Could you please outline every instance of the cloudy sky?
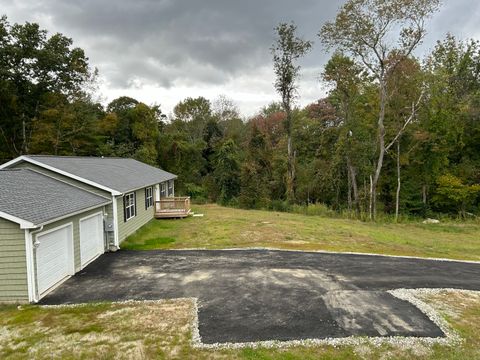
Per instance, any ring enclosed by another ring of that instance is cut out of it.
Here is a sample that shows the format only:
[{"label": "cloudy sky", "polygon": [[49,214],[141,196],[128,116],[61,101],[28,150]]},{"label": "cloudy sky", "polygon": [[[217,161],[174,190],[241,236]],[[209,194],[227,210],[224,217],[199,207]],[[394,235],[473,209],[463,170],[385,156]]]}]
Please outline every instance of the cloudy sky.
[{"label": "cloudy sky", "polygon": [[[245,115],[251,115],[264,105],[277,99],[273,86],[274,78],[269,50],[274,38],[273,27],[281,21],[296,21],[301,36],[315,41],[314,49],[303,61],[302,79],[300,85],[300,105],[306,104],[325,95],[325,90],[318,80],[323,65],[328,57],[323,51],[316,35],[324,22],[333,18],[344,0],[133,0],[0,0],[0,14],[6,14],[11,22],[36,22],[51,32],[60,32],[73,38],[75,45],[84,48],[92,66],[98,67],[101,77],[101,92],[104,103],[122,95],[132,96],[148,104],[160,103],[164,112],[170,112],[176,103],[186,97],[203,96],[212,100],[222,94],[234,100]],[[428,24],[429,33],[417,55],[428,52],[438,40],[450,32],[461,38],[480,38],[478,23],[480,16],[480,2],[476,0],[445,0],[442,8]]]}]

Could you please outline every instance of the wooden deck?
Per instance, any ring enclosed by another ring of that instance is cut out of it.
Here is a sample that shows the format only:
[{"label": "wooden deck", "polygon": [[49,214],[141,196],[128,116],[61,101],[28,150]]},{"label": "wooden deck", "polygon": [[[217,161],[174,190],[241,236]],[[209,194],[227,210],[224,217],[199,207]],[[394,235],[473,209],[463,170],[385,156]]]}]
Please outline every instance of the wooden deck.
[{"label": "wooden deck", "polygon": [[159,219],[164,218],[183,218],[188,217],[191,213],[190,201],[190,197],[168,197],[158,200],[160,201],[155,201],[155,205],[154,210],[155,214],[155,218]]}]

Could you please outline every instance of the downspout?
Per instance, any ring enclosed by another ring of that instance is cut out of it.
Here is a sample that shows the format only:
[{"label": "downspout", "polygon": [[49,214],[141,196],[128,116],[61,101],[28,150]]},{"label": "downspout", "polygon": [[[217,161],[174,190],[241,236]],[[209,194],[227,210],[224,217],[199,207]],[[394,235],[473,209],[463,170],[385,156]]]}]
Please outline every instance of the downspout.
[{"label": "downspout", "polygon": [[29,298],[29,302],[33,302],[35,303],[39,301],[36,279],[35,258],[35,250],[39,244],[33,242],[33,235],[34,235],[42,231],[44,227],[42,224],[40,227],[35,230],[31,229],[25,229],[26,253],[27,277],[27,283]]}]

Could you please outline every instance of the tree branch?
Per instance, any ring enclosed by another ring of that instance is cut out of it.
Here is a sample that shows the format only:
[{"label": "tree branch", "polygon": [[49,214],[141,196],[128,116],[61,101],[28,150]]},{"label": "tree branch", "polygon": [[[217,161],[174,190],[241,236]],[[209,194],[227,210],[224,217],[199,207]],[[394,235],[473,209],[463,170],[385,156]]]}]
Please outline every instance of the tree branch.
[{"label": "tree branch", "polygon": [[423,90],[417,101],[417,102],[412,104],[412,111],[410,115],[405,122],[402,127],[394,138],[385,148],[385,152],[389,152],[388,151],[397,141],[403,133],[408,125],[410,124],[415,117],[416,113],[416,109],[419,105],[423,97],[424,93]]}]

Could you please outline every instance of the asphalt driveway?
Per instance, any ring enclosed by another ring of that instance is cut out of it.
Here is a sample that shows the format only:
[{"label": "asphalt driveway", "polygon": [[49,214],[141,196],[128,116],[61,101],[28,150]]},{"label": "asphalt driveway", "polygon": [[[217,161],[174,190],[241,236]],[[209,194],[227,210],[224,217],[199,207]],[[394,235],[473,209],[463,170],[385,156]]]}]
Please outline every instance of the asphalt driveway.
[{"label": "asphalt driveway", "polygon": [[452,288],[480,290],[480,264],[359,255],[257,250],[230,250],[224,251],[192,250],[188,251],[121,251],[104,255],[42,300],[42,304],[57,304],[105,301],[168,299],[186,297],[198,297],[200,335],[204,343],[242,342],[276,340],[316,339],[356,335],[365,336],[391,336],[442,337],[442,331],[414,306],[389,294],[386,290],[398,288]]}]

